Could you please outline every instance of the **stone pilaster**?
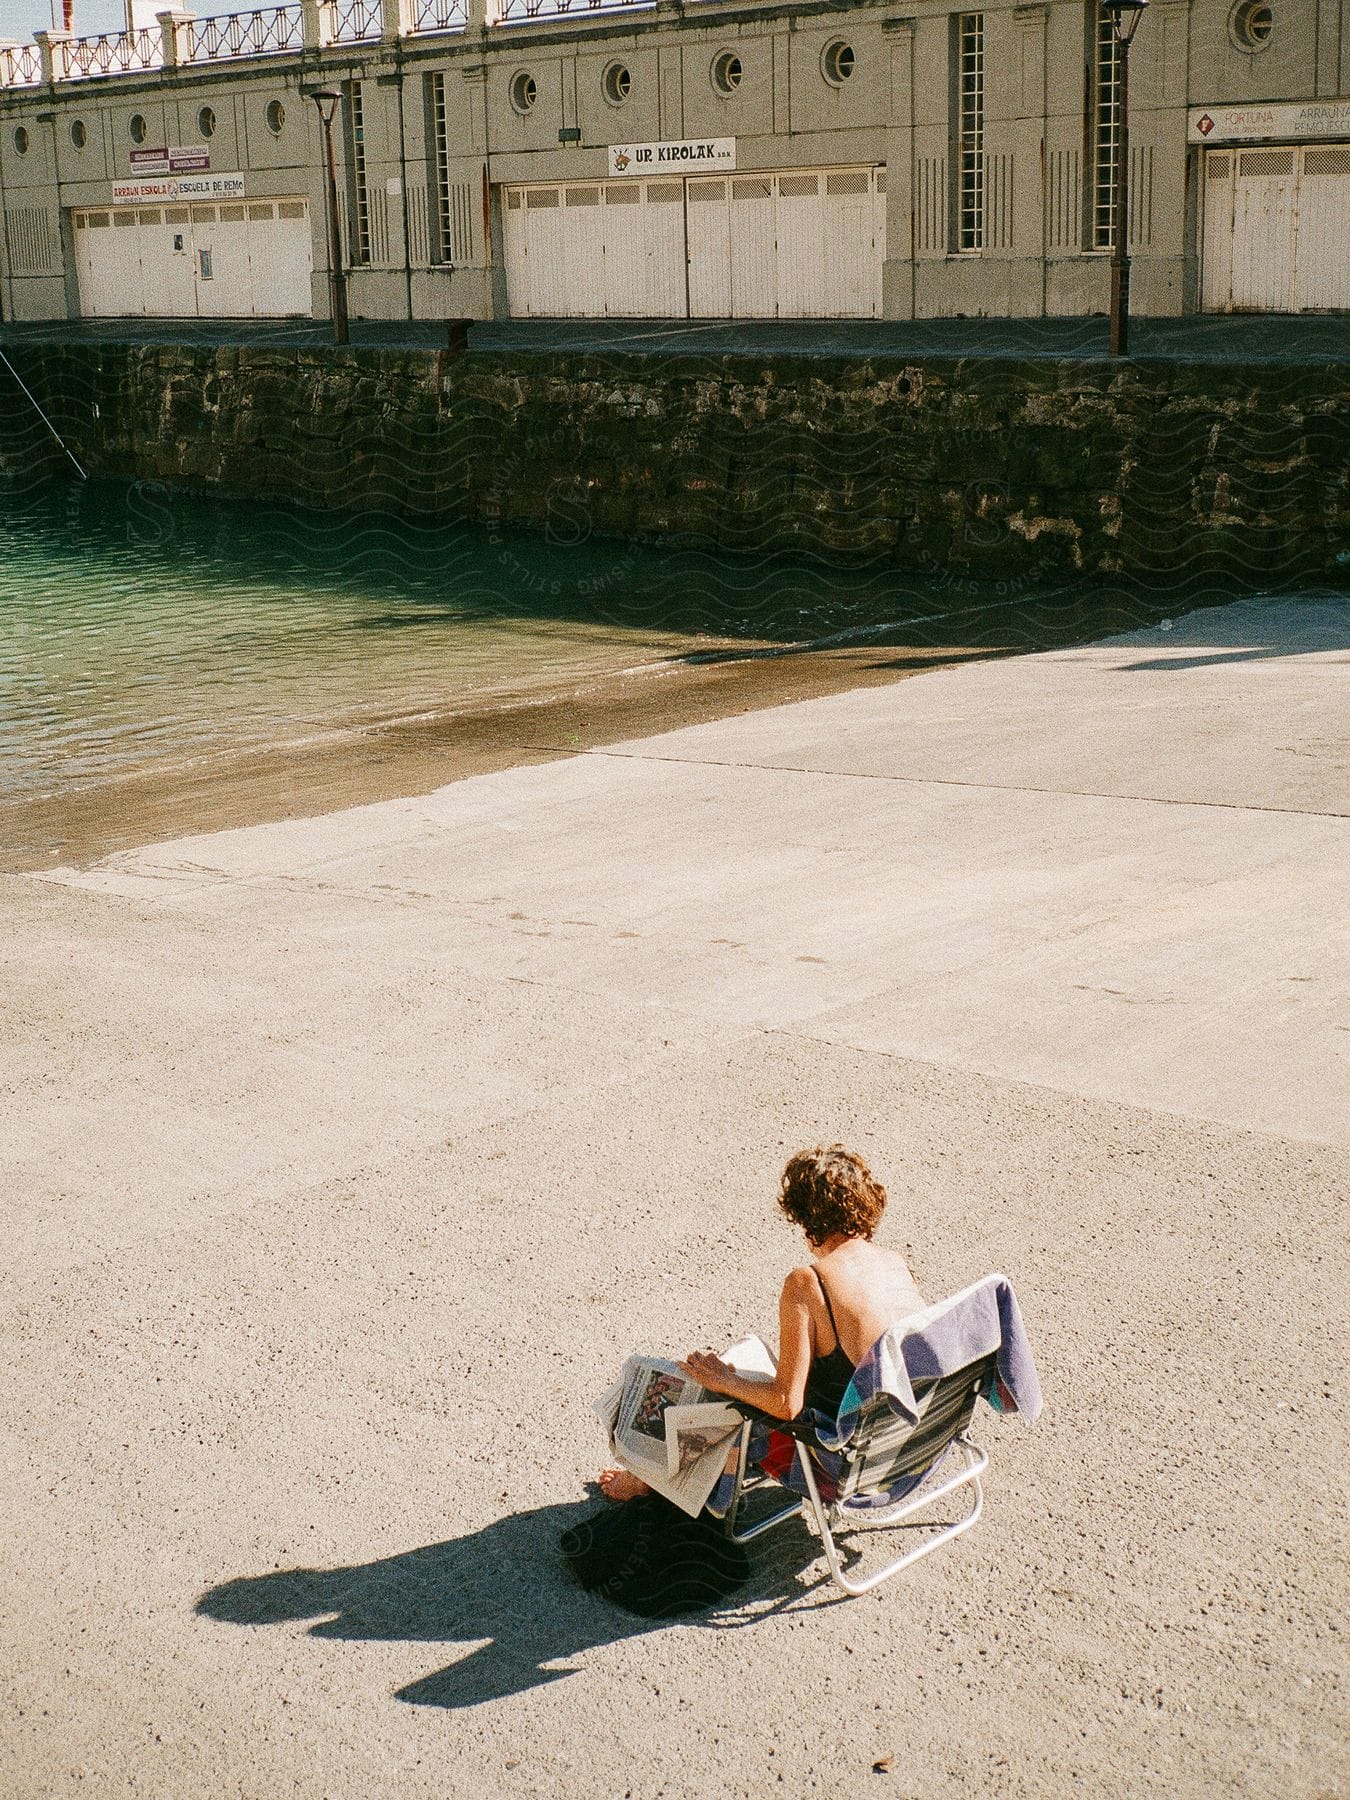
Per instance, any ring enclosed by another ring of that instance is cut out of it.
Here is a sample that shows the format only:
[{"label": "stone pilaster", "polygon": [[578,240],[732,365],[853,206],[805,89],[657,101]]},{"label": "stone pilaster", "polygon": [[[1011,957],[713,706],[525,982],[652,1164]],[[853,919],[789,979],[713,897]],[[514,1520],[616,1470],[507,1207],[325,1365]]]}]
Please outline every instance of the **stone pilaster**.
[{"label": "stone pilaster", "polygon": [[161,55],[163,67],[167,70],[176,69],[181,63],[186,63],[189,49],[187,28],[195,21],[195,15],[189,11],[168,10],[155,14],[160,29],[162,45]]},{"label": "stone pilaster", "polygon": [[65,78],[64,46],[73,39],[73,34],[52,30],[34,32],[34,39],[39,55],[42,82],[49,85]]}]

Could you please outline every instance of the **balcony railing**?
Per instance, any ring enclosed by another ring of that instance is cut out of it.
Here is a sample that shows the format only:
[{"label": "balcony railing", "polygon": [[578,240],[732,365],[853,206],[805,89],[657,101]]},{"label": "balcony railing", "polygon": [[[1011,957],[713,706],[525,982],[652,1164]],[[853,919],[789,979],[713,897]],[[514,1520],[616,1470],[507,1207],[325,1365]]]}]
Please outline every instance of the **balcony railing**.
[{"label": "balcony railing", "polygon": [[0,84],[13,87],[39,84],[41,78],[41,63],[36,44],[0,46]]},{"label": "balcony railing", "polygon": [[275,7],[196,20],[187,27],[183,61],[197,63],[268,54],[301,48],[303,44],[302,10],[298,4]]},{"label": "balcony railing", "polygon": [[162,62],[162,36],[158,26],[132,31],[74,38],[58,43],[54,48],[54,66],[60,78],[72,80],[147,70],[160,67]]},{"label": "balcony railing", "polygon": [[[165,34],[158,26],[96,36],[64,38],[53,32],[50,42],[52,76],[58,83],[149,71],[176,64],[200,66],[217,62],[379,40],[384,30],[384,0],[291,0],[284,4],[209,17],[185,19],[170,29],[166,55]],[[654,0],[494,0],[487,1],[489,23],[501,24],[538,19],[592,16],[654,5]],[[470,0],[403,0],[404,31],[412,35],[466,30]],[[0,44],[0,88],[20,88],[42,84],[45,53],[35,44]]]},{"label": "balcony railing", "polygon": [[461,30],[467,26],[467,9],[466,0],[412,0],[411,15],[411,32],[418,33]]},{"label": "balcony railing", "polygon": [[357,42],[379,37],[381,32],[381,12],[379,0],[335,0],[330,8],[331,24],[330,41],[334,43]]},{"label": "balcony railing", "polygon": [[501,0],[499,18],[503,23],[540,18],[564,17],[569,15],[601,13],[654,4],[654,0]]}]

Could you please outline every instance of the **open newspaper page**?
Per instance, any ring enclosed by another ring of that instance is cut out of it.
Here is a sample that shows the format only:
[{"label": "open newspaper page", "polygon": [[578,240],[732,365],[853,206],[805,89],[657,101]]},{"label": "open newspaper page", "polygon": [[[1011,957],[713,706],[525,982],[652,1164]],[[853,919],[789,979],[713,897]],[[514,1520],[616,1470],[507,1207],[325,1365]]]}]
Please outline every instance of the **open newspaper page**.
[{"label": "open newspaper page", "polygon": [[[608,1428],[612,1450],[619,1463],[693,1517],[703,1508],[735,1445],[742,1418],[733,1405],[682,1374],[675,1363],[650,1356],[632,1356],[626,1360],[620,1379],[596,1402],[596,1411]],[[771,1376],[774,1369],[772,1354],[758,1338],[751,1337],[732,1347],[723,1357],[742,1375]]]}]

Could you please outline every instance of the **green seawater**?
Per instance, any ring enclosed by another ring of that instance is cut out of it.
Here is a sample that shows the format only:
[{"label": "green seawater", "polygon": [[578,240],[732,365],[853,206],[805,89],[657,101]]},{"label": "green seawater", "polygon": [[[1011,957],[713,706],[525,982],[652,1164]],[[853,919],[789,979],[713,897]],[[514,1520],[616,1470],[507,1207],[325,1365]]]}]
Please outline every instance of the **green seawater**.
[{"label": "green seawater", "polygon": [[1067,640],[1141,622],[1149,605],[1086,590],[975,588],[943,573],[801,566],[687,550],[586,540],[581,525],[542,535],[484,527],[430,527],[384,517],[311,513],[288,506],[200,500],[146,484],[75,483],[36,490],[0,479],[0,792],[10,801],[77,793],[122,776],[305,742],[382,721],[490,711],[526,698],[561,695],[624,670],[827,642],[952,643],[1001,648]]},{"label": "green seawater", "polygon": [[655,551],[568,543],[480,529],[429,529],[391,520],[198,500],[151,488],[89,484],[23,497],[0,488],[0,786],[11,797],[83,787],[156,762],[168,765],[305,740],[371,722],[497,706],[753,635],[754,594],[739,608],[725,584]]}]

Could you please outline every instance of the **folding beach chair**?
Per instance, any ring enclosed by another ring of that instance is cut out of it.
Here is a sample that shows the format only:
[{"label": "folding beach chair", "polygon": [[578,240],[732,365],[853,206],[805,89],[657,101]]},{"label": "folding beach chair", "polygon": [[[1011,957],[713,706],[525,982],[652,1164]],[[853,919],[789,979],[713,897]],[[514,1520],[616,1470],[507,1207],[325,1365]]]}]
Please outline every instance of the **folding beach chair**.
[{"label": "folding beach chair", "polygon": [[[859,1596],[972,1527],[981,1516],[987,1454],[967,1435],[976,1402],[983,1396],[997,1412],[1021,1411],[1033,1419],[1040,1410],[1041,1393],[1011,1288],[1002,1276],[992,1276],[945,1303],[892,1327],[858,1367],[835,1420],[814,1412],[787,1423],[744,1407],[735,1483],[724,1527],[731,1540],[742,1545],[806,1509],[820,1534],[832,1579],[845,1593]],[[836,1537],[858,1528],[905,1527],[927,1508],[967,1487],[967,1510],[953,1522],[932,1524],[921,1539],[871,1574],[850,1577],[844,1570]],[[774,1484],[799,1490],[789,1502],[747,1524],[744,1520],[746,1500]],[[777,1472],[767,1476],[751,1466],[756,1456],[772,1450],[771,1434],[780,1434]],[[783,1465],[784,1439],[792,1439],[790,1460]]]}]

